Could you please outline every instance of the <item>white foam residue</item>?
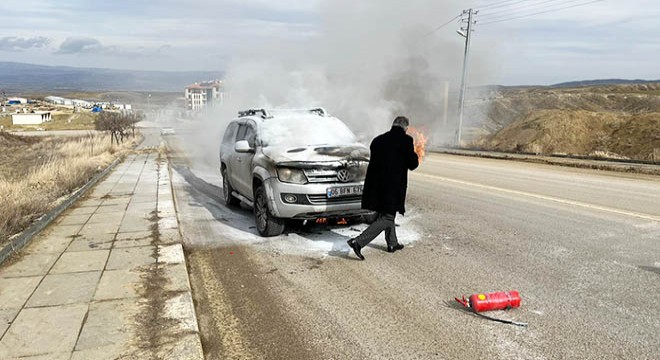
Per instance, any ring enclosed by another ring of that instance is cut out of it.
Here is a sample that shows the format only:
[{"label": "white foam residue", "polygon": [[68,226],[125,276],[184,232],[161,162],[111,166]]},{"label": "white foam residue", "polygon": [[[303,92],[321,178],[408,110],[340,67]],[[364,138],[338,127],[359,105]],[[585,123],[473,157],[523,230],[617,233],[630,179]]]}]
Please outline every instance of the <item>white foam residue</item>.
[{"label": "white foam residue", "polygon": [[[256,244],[262,245],[267,249],[277,250],[279,252],[291,254],[305,254],[309,255],[314,254],[325,256],[330,254],[345,253],[349,253],[350,249],[346,241],[357,236],[369,226],[365,224],[356,224],[358,225],[334,226],[322,227],[316,228],[314,232],[308,233],[303,232],[291,233],[270,238],[264,238],[256,236],[249,238],[256,238]],[[397,222],[400,226],[397,227],[397,236],[400,243],[406,245],[410,245],[414,242],[420,239],[420,235],[413,227],[411,223],[412,217],[406,217]],[[383,232],[370,243],[383,248],[387,246]]]},{"label": "white foam residue", "polygon": [[[315,225],[308,229],[284,234],[272,237],[263,237],[259,235],[256,229],[254,217],[251,212],[227,207],[210,199],[204,204],[195,204],[195,207],[206,207],[212,214],[215,220],[210,223],[215,236],[201,239],[194,236],[194,232],[184,226],[188,240],[200,245],[215,247],[241,245],[252,245],[265,251],[274,251],[285,254],[292,254],[312,256],[326,256],[332,254],[348,254],[350,249],[346,242],[350,239],[356,237],[367,228],[367,224],[343,225]],[[396,230],[399,243],[409,246],[422,237],[413,225],[415,216],[397,216],[396,223],[399,225]],[[208,183],[220,186],[222,182],[218,175],[200,171],[199,177]],[[385,235],[381,233],[371,244],[382,248],[386,247]],[[174,183],[185,185],[187,181],[175,171],[172,178]],[[195,218],[188,220],[186,214],[181,214],[183,223],[190,221],[202,221]]]}]

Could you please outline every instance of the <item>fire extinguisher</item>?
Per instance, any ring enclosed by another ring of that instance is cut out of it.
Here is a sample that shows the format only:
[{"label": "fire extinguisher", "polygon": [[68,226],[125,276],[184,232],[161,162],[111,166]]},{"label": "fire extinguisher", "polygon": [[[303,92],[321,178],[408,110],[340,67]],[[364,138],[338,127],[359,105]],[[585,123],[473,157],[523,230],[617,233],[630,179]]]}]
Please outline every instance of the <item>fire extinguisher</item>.
[{"label": "fire extinguisher", "polygon": [[476,315],[495,321],[521,326],[527,326],[527,323],[524,323],[501,319],[494,318],[479,313],[481,312],[499,310],[503,310],[520,307],[521,299],[519,292],[515,290],[506,291],[487,293],[480,293],[471,295],[467,300],[464,295],[461,300],[457,297],[454,299],[465,307],[473,311]]},{"label": "fire extinguisher", "polygon": [[507,291],[488,293],[473,294],[466,300],[464,295],[462,299],[454,298],[465,307],[469,307],[476,312],[490,311],[497,310],[502,310],[519,307],[521,303],[520,295],[518,291],[513,290],[511,291]]}]

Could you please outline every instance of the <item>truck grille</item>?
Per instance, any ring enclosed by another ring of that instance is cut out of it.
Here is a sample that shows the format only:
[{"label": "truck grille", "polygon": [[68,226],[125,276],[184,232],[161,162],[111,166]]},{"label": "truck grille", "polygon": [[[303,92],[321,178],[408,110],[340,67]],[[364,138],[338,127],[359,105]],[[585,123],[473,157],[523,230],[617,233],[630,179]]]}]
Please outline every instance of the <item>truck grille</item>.
[{"label": "truck grille", "polygon": [[[360,162],[355,162],[342,166],[338,166],[334,168],[313,168],[303,169],[309,183],[323,183],[342,182],[338,175],[340,170],[344,171],[344,182],[357,182],[364,181],[368,164],[365,160]],[[346,169],[350,175],[347,179],[345,175]]]},{"label": "truck grille", "polygon": [[313,204],[341,204],[348,203],[361,202],[361,195],[356,195],[341,197],[332,198],[328,198],[326,194],[308,194],[307,196],[310,203]]},{"label": "truck grille", "polygon": [[325,170],[313,169],[305,169],[304,171],[307,178],[310,183],[318,183],[337,182],[337,169],[329,169]]}]

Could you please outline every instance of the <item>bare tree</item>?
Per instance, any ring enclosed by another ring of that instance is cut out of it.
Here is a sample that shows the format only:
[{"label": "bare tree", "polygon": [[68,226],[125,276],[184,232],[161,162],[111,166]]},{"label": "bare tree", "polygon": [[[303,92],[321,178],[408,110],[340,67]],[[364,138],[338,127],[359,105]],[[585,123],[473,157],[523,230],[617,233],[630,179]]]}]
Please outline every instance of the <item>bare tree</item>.
[{"label": "bare tree", "polygon": [[128,135],[128,130],[132,128],[132,135],[135,136],[135,124],[144,118],[143,114],[134,112],[126,113],[105,111],[100,113],[95,123],[96,130],[105,131],[110,132],[112,143],[120,144]]}]

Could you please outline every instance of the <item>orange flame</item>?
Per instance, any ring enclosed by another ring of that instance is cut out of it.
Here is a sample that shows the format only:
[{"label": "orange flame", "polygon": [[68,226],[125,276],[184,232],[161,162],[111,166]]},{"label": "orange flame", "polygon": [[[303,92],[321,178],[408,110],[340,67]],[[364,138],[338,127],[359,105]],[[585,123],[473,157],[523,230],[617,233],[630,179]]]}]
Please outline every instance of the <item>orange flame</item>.
[{"label": "orange flame", "polygon": [[408,127],[408,134],[413,137],[414,143],[414,150],[417,155],[420,162],[422,161],[424,157],[426,152],[425,150],[428,138],[428,137],[419,130],[413,127]]},{"label": "orange flame", "polygon": [[315,222],[317,224],[327,224],[328,220],[327,218],[317,218]]},{"label": "orange flame", "polygon": [[338,223],[336,224],[341,225],[347,225],[348,223],[348,221],[344,218],[342,218],[336,222]]}]

